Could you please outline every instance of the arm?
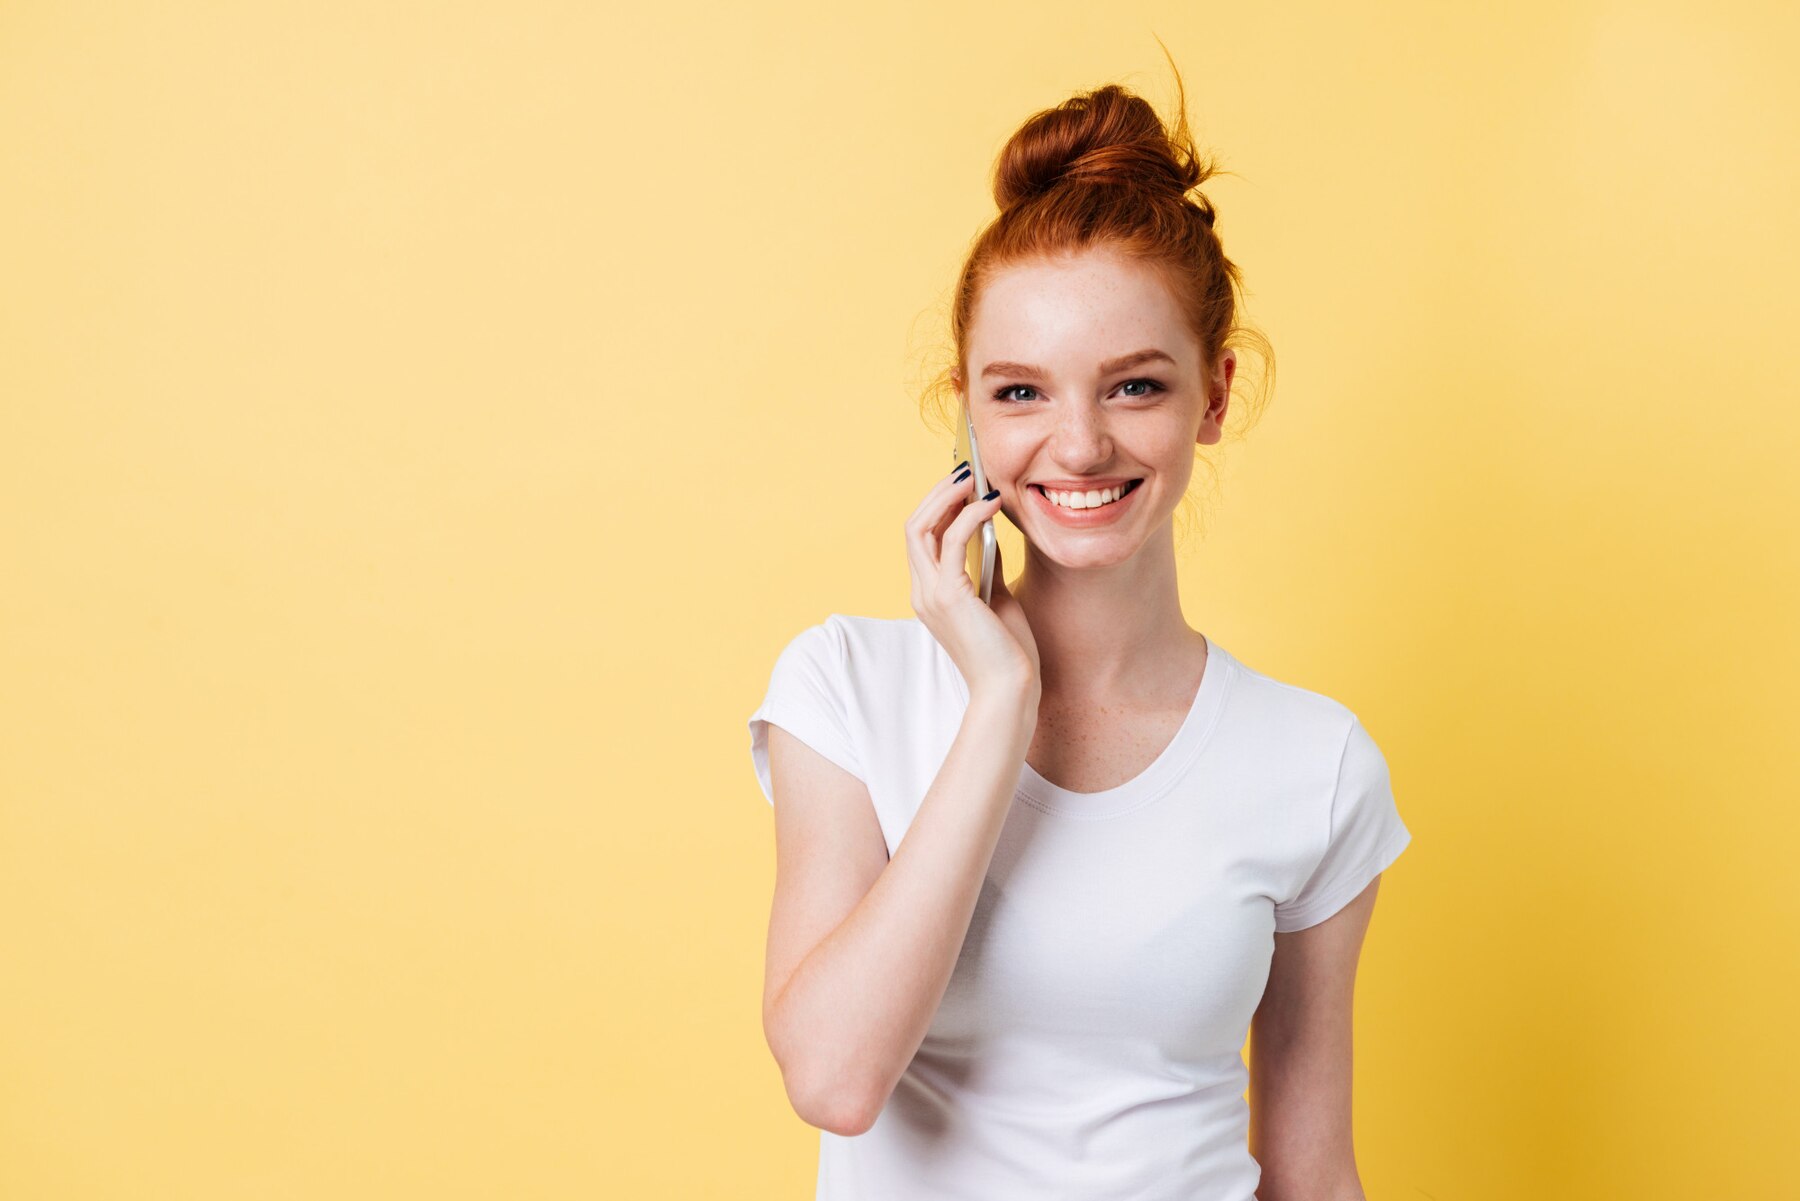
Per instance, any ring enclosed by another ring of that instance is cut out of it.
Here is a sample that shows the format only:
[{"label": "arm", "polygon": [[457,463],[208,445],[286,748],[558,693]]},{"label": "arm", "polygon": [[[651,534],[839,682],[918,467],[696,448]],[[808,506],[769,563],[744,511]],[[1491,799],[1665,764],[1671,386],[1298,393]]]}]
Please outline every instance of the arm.
[{"label": "arm", "polygon": [[770,766],[776,800],[777,880],[769,931],[764,1000],[764,1031],[797,1114],[810,1124],[842,1134],[859,1134],[872,1125],[927,1033],[955,966],[1036,725],[1036,702],[1020,699],[1025,690],[973,696],[957,736],[891,862],[864,783],[775,725],[770,729]]},{"label": "arm", "polygon": [[1250,1080],[1250,1150],[1262,1168],[1260,1201],[1366,1201],[1355,1162],[1352,1132],[1352,1008],[1355,972],[1379,886],[1379,875],[1356,898],[1322,923],[1288,933],[1277,933],[1268,984],[1252,1022]]}]

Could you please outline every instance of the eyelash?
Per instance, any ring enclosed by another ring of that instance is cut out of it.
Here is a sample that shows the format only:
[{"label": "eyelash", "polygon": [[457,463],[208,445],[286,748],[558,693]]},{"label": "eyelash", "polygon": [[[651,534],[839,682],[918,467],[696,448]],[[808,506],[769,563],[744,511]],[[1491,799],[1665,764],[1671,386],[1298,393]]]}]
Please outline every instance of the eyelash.
[{"label": "eyelash", "polygon": [[[1121,387],[1136,383],[1148,384],[1153,391],[1128,397],[1132,399],[1141,399],[1169,390],[1159,381],[1148,378],[1138,378],[1124,381]],[[1026,403],[1026,402],[1009,400],[1007,394],[1016,389],[1023,388],[1035,390],[1031,385],[1008,385],[997,390],[994,394],[994,399],[1006,403]]]}]

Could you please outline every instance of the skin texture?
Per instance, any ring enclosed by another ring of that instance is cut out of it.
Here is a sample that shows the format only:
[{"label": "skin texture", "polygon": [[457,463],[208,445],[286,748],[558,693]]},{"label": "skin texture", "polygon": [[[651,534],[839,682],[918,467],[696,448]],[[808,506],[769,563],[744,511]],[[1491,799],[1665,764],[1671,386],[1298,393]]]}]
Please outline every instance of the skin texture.
[{"label": "skin texture", "polygon": [[[990,484],[1001,490],[1001,509],[1026,538],[1025,560],[1012,590],[1024,608],[1041,655],[1043,700],[1125,707],[1159,699],[1185,705],[1203,660],[1204,641],[1185,621],[1178,593],[1172,518],[1192,478],[1194,447],[1219,442],[1237,356],[1227,349],[1210,380],[1201,379],[1200,349],[1166,290],[1151,272],[1112,255],[1093,251],[1074,258],[1017,265],[990,279],[976,304],[968,335],[966,395]],[[1032,480],[1085,477],[1143,477],[1126,518],[1094,529],[1068,529],[1038,512],[1022,486]],[[1102,375],[1097,367],[1107,359],[1151,347],[1168,352],[1176,364],[1152,363]],[[997,360],[1037,366],[1042,372],[987,374],[984,368]],[[1148,379],[1167,387],[1162,392],[1137,382]]]},{"label": "skin texture", "polygon": [[1355,972],[1380,882],[1378,875],[1357,898],[1327,920],[1304,930],[1276,934],[1270,980],[1252,1021],[1249,1102],[1252,1111],[1248,1146],[1264,1170],[1257,1192],[1260,1201],[1363,1201],[1365,1196],[1356,1167],[1352,1135],[1352,1007]]},{"label": "skin texture", "polygon": [[[987,281],[973,313],[959,388],[968,404],[990,484],[1002,492],[1001,509],[1026,538],[1025,559],[1012,591],[1025,611],[1042,660],[1039,726],[1027,759],[1048,779],[1078,791],[1098,791],[1128,780],[1156,757],[1173,735],[1205,667],[1205,641],[1185,620],[1178,593],[1173,518],[1192,476],[1194,447],[1219,443],[1237,363],[1229,348],[1207,372],[1201,348],[1160,279],[1148,269],[1107,251],[1091,250],[1070,258],[1013,265]],[[1306,930],[1277,934],[1269,984],[1252,1026],[1251,1146],[1263,1168],[1262,1201],[1353,1201],[1362,1197],[1351,1137],[1352,995],[1356,968],[1379,880],[1340,913]],[[1094,529],[1069,529],[1050,520],[1023,489],[1033,479],[1141,477],[1140,493],[1122,519]],[[1149,347],[1165,351],[1175,362],[1151,362],[1103,373],[1100,364]],[[985,371],[994,362],[1031,365],[1036,371]]]}]

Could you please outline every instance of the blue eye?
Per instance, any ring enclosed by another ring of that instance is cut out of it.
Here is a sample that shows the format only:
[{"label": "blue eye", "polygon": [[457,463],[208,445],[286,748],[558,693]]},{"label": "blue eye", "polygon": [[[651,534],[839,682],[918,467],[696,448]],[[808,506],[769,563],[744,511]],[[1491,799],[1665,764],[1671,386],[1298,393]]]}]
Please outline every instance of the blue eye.
[{"label": "blue eye", "polygon": [[[1126,381],[1119,386],[1125,389],[1138,384],[1146,385],[1149,390],[1144,392],[1127,392],[1127,396],[1133,398],[1142,398],[1168,391],[1167,387],[1157,380],[1146,378],[1138,378]],[[1036,392],[1035,388],[1029,385],[1007,385],[994,392],[994,400],[1010,403],[1024,403],[1010,395],[1014,391]]]},{"label": "blue eye", "polygon": [[1146,378],[1127,380],[1121,387],[1128,387],[1133,384],[1147,384],[1152,391],[1143,393],[1132,393],[1133,396],[1142,397],[1166,391],[1166,387],[1157,380]]}]

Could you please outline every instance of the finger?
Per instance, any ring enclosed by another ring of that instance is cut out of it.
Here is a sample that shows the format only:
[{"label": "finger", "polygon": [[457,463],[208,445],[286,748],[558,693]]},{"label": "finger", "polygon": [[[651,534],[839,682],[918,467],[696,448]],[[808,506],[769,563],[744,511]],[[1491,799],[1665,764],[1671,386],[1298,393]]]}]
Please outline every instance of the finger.
[{"label": "finger", "polygon": [[990,519],[1001,510],[1003,498],[996,489],[990,492],[991,499],[979,499],[971,502],[958,514],[944,534],[938,558],[939,579],[940,585],[949,585],[952,581],[952,572],[961,574],[964,580],[968,580],[967,562],[969,545],[981,522]]},{"label": "finger", "polygon": [[917,545],[928,563],[936,564],[938,545],[944,528],[966,500],[971,487],[972,474],[965,465],[950,475],[941,479],[928,492],[907,522],[908,541]]},{"label": "finger", "polygon": [[953,485],[945,506],[932,528],[928,546],[934,560],[940,553],[942,539],[952,522],[975,497],[975,483],[971,474]]},{"label": "finger", "polygon": [[948,497],[958,486],[957,476],[970,469],[966,461],[950,472],[940,477],[919,503],[907,521],[908,526],[917,525],[924,529],[935,525]]},{"label": "finger", "polygon": [[971,475],[965,473],[960,481],[954,478],[968,470],[966,464],[940,480],[928,492],[905,524],[905,540],[909,561],[916,580],[922,582],[930,580],[936,573],[939,543],[943,527],[959,508],[958,497],[969,490]]}]

